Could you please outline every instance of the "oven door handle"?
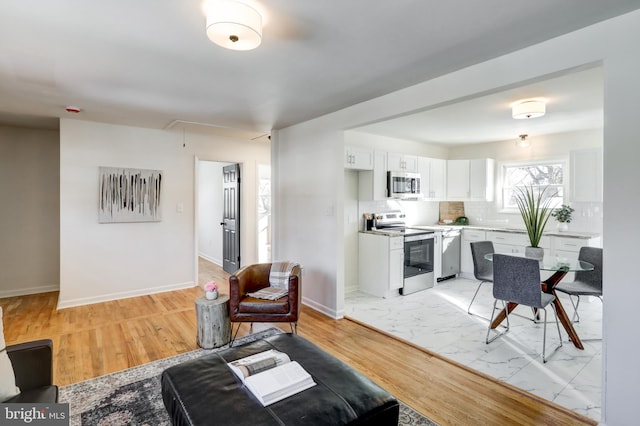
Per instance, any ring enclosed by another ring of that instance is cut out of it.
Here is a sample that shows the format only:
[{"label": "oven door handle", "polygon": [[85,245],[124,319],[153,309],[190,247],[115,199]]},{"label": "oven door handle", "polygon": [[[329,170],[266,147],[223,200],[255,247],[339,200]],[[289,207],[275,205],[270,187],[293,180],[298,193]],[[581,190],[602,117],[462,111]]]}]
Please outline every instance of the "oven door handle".
[{"label": "oven door handle", "polygon": [[423,240],[434,239],[435,237],[435,233],[431,233],[429,234],[422,234],[409,236],[405,236],[404,241],[406,242],[410,242]]}]

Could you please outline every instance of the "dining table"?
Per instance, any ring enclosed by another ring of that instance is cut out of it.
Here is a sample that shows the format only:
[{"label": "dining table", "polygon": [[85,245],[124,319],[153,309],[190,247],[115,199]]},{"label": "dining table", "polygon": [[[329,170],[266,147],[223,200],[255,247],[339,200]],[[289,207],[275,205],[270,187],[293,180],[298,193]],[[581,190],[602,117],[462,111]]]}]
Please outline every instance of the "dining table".
[{"label": "dining table", "polygon": [[[584,347],[572,323],[555,291],[556,286],[568,273],[573,272],[594,271],[594,265],[585,261],[552,256],[545,256],[539,261],[540,271],[551,271],[552,275],[541,282],[541,288],[543,292],[554,295],[553,305],[558,319],[567,333],[569,338],[576,348],[584,350]],[[506,308],[510,314],[518,305],[516,302],[508,302],[506,307],[498,314],[491,324],[491,328],[495,330],[506,317]],[[493,253],[485,255],[485,259],[493,262]],[[521,257],[526,257],[521,253],[504,253],[510,255]]]}]

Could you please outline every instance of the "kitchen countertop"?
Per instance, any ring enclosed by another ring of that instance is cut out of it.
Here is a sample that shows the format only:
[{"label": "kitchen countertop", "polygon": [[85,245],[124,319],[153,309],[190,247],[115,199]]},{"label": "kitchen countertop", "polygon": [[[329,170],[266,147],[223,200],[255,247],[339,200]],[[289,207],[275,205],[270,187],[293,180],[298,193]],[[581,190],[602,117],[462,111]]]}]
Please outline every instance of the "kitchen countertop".
[{"label": "kitchen countertop", "polygon": [[403,233],[399,231],[387,230],[369,230],[367,231],[358,231],[361,233],[372,234],[376,235],[389,236],[393,236],[404,237]]},{"label": "kitchen countertop", "polygon": [[[511,233],[526,234],[526,230],[522,229],[489,227],[484,226],[462,225],[410,225],[409,228],[413,228],[436,231],[443,231],[453,229],[465,229],[487,231]],[[568,231],[566,232],[553,231],[543,232],[543,235],[549,236],[584,239],[597,238],[601,236],[595,233],[575,232]],[[359,232],[389,236],[400,236],[404,235],[400,231],[386,230],[372,230],[368,231],[361,231]]]},{"label": "kitchen countertop", "polygon": [[[506,228],[488,227],[484,226],[462,225],[411,225],[407,227],[429,230],[446,230],[454,228],[457,229],[472,229],[485,231],[489,231],[511,233],[526,234],[526,229]],[[576,232],[568,231],[564,232],[554,231],[547,231],[542,234],[548,236],[550,236],[574,238],[587,239],[600,237],[600,235],[595,233]]]}]

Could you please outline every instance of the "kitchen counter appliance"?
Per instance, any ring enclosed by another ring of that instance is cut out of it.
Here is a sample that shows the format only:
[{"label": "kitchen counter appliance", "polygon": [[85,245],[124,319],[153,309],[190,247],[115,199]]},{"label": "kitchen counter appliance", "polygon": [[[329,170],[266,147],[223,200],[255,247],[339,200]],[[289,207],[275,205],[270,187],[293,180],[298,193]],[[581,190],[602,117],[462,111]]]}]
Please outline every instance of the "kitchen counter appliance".
[{"label": "kitchen counter appliance", "polygon": [[436,246],[438,250],[436,253],[436,283],[459,275],[461,271],[461,251],[462,227],[451,225],[430,225],[418,226],[415,228],[429,230],[436,232],[436,238],[440,237],[439,242]]},{"label": "kitchen counter appliance", "polygon": [[400,294],[405,295],[433,287],[435,282],[435,276],[434,271],[436,258],[435,253],[435,235],[433,231],[407,227],[405,221],[405,215],[400,211],[393,211],[384,213],[374,213],[374,224],[375,232],[383,232],[392,235],[404,235],[404,276],[403,287],[399,289]]},{"label": "kitchen counter appliance", "polygon": [[411,173],[388,171],[387,174],[387,193],[389,197],[401,199],[415,199],[422,198],[422,195],[420,187],[421,179],[419,173]]},{"label": "kitchen counter appliance", "polygon": [[461,245],[461,232],[460,228],[451,227],[442,231],[442,260],[441,277],[436,278],[439,281],[455,277],[460,271]]}]

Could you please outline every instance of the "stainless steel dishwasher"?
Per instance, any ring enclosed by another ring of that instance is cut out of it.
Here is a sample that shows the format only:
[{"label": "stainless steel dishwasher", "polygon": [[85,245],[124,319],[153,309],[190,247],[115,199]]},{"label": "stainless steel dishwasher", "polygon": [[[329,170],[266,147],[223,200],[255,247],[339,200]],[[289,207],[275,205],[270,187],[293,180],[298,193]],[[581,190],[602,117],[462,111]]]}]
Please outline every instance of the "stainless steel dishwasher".
[{"label": "stainless steel dishwasher", "polygon": [[460,273],[461,241],[461,228],[448,228],[442,230],[442,244],[441,277],[437,279],[439,281],[453,277]]}]

